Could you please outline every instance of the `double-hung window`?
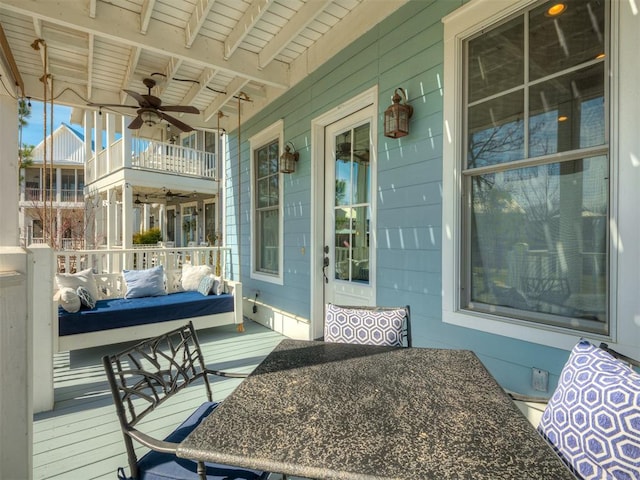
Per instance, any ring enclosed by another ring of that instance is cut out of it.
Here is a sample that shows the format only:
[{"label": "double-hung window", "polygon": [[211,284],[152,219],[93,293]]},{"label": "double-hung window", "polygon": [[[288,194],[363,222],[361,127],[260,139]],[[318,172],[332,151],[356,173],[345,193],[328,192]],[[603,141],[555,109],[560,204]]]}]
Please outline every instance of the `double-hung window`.
[{"label": "double-hung window", "polygon": [[560,2],[533,2],[496,22],[458,36],[454,44],[457,80],[456,146],[451,165],[459,172],[453,190],[458,197],[453,215],[456,242],[449,252],[456,256],[454,310],[480,318],[496,318],[523,325],[609,335],[609,197],[610,159],[608,127],[609,88],[607,82],[609,38],[608,1],[567,0]]},{"label": "double-hung window", "polygon": [[252,277],[278,283],[282,282],[282,207],[281,203],[282,193],[279,169],[279,157],[281,152],[282,136],[282,122],[278,122],[250,139],[250,143],[252,151],[252,231]]}]

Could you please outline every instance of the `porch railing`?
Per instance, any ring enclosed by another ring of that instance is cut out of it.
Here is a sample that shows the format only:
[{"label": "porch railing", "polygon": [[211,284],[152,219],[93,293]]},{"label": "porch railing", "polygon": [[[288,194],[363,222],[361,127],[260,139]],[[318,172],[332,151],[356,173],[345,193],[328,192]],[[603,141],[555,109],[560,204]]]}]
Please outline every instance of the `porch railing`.
[{"label": "porch railing", "polygon": [[[215,154],[173,144],[134,138],[131,142],[131,168],[155,171],[171,172],[179,175],[212,178],[217,178]],[[109,148],[111,165],[107,165],[107,150],[102,151],[87,161],[86,172],[88,181],[94,181],[127,164],[126,159],[122,159],[123,139],[118,139]]]},{"label": "porch railing", "polygon": [[155,247],[128,249],[115,249],[56,251],[55,256],[57,260],[57,273],[74,273],[90,268],[96,274],[118,273],[125,269],[145,269],[159,265],[163,265],[166,271],[180,268],[183,264],[188,263],[194,265],[210,265],[216,272],[228,277],[227,266],[231,266],[231,248],[225,247],[197,246],[199,247],[181,247],[175,248]]}]

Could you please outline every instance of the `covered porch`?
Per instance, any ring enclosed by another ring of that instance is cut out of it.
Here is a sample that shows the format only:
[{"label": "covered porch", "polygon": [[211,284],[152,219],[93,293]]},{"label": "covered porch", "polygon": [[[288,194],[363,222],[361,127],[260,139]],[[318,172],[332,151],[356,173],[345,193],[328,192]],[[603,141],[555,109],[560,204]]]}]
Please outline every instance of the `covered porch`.
[{"label": "covered porch", "polygon": [[[51,411],[34,415],[33,431],[33,478],[38,480],[59,479],[115,479],[117,467],[127,467],[127,461],[123,440],[110,391],[101,361],[103,355],[116,353],[131,344],[117,344],[106,347],[100,347],[56,354],[54,360],[55,408]],[[245,321],[245,334],[238,335],[235,327],[231,325],[203,330],[198,333],[203,353],[209,367],[241,372],[251,372],[284,337],[265,327],[250,321]],[[179,396],[180,403],[170,402],[163,405],[150,430],[160,437],[169,432],[192,410],[202,403],[202,395],[199,388],[191,398],[188,393]],[[227,378],[212,385],[214,401],[221,401],[240,383],[240,379]]]}]

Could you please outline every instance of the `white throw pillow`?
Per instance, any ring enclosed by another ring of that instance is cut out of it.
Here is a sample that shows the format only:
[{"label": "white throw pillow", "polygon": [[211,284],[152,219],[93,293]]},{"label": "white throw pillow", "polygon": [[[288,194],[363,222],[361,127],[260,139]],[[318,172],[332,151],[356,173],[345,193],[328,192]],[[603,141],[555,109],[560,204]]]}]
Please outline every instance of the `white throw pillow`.
[{"label": "white throw pillow", "polygon": [[214,282],[211,291],[212,295],[220,295],[224,293],[224,283],[223,279],[219,276],[213,276]]},{"label": "white throw pillow", "polygon": [[164,283],[164,272],[162,264],[158,266],[143,270],[123,270],[123,275],[127,288],[125,296],[126,299],[134,298],[156,296],[167,295]]},{"label": "white throw pillow", "polygon": [[176,270],[166,270],[165,273],[166,285],[166,289],[169,294],[183,291],[181,280],[182,271],[178,269]]},{"label": "white throw pillow", "polygon": [[58,292],[58,300],[60,305],[66,312],[71,313],[75,313],[79,311],[81,307],[81,301],[79,297],[74,289],[69,287],[62,287]]},{"label": "white throw pillow", "polygon": [[195,266],[188,264],[184,264],[182,268],[182,288],[186,291],[197,291],[202,278],[213,273],[211,267],[205,265]]},{"label": "white throw pillow", "polygon": [[56,274],[56,282],[59,289],[66,288],[71,288],[75,293],[78,287],[82,286],[89,292],[94,299],[98,299],[101,298],[97,288],[92,270],[90,268],[76,273],[60,273]]}]

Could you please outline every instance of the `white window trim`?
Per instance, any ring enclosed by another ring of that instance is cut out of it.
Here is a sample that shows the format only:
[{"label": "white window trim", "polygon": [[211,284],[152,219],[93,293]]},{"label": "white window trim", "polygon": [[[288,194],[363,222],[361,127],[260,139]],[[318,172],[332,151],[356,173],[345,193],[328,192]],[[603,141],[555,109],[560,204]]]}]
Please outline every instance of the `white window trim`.
[{"label": "white window trim", "polygon": [[255,135],[249,138],[250,151],[251,193],[250,224],[251,238],[250,271],[250,278],[280,285],[284,285],[283,268],[284,270],[283,253],[284,230],[283,227],[283,183],[281,177],[279,183],[279,201],[278,210],[279,218],[278,275],[272,275],[257,271],[255,268],[255,260],[257,257],[255,242],[252,241],[256,237],[254,232],[255,226],[255,190],[254,186],[256,177],[254,153],[256,149],[274,140],[278,140],[279,146],[279,151],[283,148],[284,142],[284,120],[279,120]]},{"label": "white window trim", "polygon": [[[462,114],[464,107],[460,93],[464,80],[461,66],[463,59],[463,43],[465,39],[487,27],[520,11],[538,0],[518,0],[509,5],[491,0],[474,0],[444,18],[444,74],[448,87],[444,89],[443,110],[444,127],[443,138],[443,200],[442,255],[442,322],[485,332],[563,349],[571,349],[579,339],[586,335],[582,332],[539,324],[534,325],[511,318],[485,315],[479,312],[463,311],[459,309],[460,302],[459,293],[461,260],[460,251],[461,239],[461,209],[462,177],[459,159],[462,154],[462,139],[463,129]],[[610,336],[591,335],[593,339],[615,340],[616,325],[614,311],[614,298],[612,294],[610,312]],[[616,252],[611,249],[610,291],[614,293]],[[613,133],[610,137],[610,158],[613,163],[615,145]],[[614,45],[611,45],[611,67],[615,72],[616,66]],[[615,24],[615,6],[612,6],[612,18],[611,31],[616,33]],[[611,217],[615,220],[614,197],[610,206],[612,213]],[[612,93],[609,104],[615,105]]]}]

